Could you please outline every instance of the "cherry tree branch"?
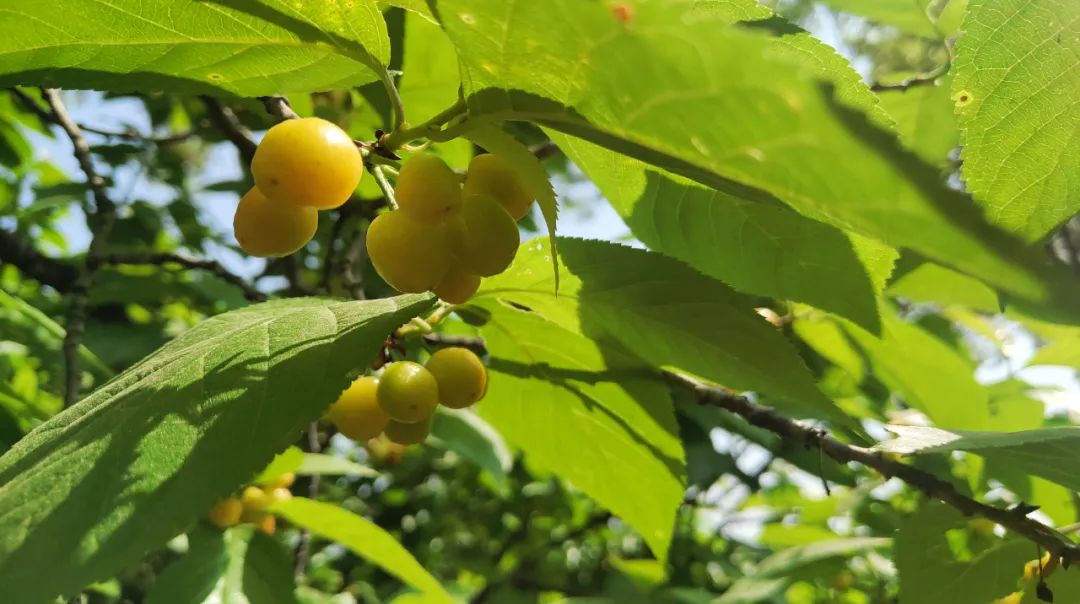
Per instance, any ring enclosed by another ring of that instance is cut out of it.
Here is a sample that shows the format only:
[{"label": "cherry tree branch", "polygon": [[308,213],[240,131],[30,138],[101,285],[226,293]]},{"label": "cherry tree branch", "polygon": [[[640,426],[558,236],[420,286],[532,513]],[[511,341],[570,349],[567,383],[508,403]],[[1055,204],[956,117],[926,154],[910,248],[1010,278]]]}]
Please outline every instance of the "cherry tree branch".
[{"label": "cherry tree branch", "polygon": [[108,238],[116,219],[116,206],[108,194],[105,181],[96,171],[88,144],[79,125],[72,119],[63,102],[58,89],[42,89],[42,97],[50,107],[52,120],[65,132],[73,146],[73,153],[86,179],[86,183],[94,200],[94,205],[92,217],[97,224],[91,225],[91,215],[86,216],[92,235],[82,268],[69,293],[70,301],[65,327],[66,331],[62,347],[65,363],[65,384],[64,403],[65,407],[71,406],[78,398],[81,377],[79,349],[86,325],[89,290],[93,283]]},{"label": "cherry tree branch", "polygon": [[266,294],[257,290],[254,286],[242,278],[230,272],[216,261],[191,258],[180,254],[164,252],[129,252],[108,254],[101,258],[101,264],[155,265],[162,266],[168,264],[175,264],[188,269],[205,271],[230,284],[240,289],[245,298],[253,303],[267,300]]},{"label": "cherry tree branch", "polygon": [[[928,496],[951,506],[966,515],[984,517],[1037,544],[1067,564],[1080,560],[1080,547],[1062,532],[1027,517],[1025,505],[1016,510],[1000,508],[983,503],[962,494],[951,484],[930,473],[899,461],[878,451],[841,442],[830,436],[825,431],[790,418],[772,409],[757,404],[734,392],[673,371],[663,371],[663,377],[672,385],[687,389],[695,395],[698,403],[719,408],[742,417],[751,424],[777,434],[788,441],[803,443],[807,446],[817,448],[825,455],[843,464],[856,463],[871,468],[886,477],[899,479]],[[479,352],[486,352],[483,338],[464,336],[452,336],[433,333],[423,335],[424,341],[433,346],[463,346]]]},{"label": "cherry tree branch", "polygon": [[294,111],[286,98],[281,96],[265,96],[259,98],[268,113],[280,121],[288,119],[298,119],[300,116]]},{"label": "cherry tree branch", "polygon": [[78,270],[72,265],[60,260],[42,254],[33,244],[31,240],[6,230],[0,230],[0,264],[9,264],[18,268],[22,274],[43,284],[51,287],[61,293],[67,293],[78,276]]},{"label": "cherry tree branch", "polygon": [[244,165],[250,165],[255,153],[257,144],[250,130],[243,124],[232,110],[218,99],[205,95],[200,97],[207,110],[208,118],[222,134],[228,140],[236,147],[242,158]]}]

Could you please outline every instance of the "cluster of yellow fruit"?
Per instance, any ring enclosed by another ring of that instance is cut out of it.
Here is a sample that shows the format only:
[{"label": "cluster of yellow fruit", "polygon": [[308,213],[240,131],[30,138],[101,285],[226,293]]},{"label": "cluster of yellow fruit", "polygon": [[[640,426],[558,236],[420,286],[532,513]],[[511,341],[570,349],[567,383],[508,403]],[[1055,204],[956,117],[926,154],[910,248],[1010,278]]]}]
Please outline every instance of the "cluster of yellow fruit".
[{"label": "cluster of yellow fruit", "polygon": [[285,256],[298,250],[309,242],[315,234],[318,222],[318,210],[334,209],[347,201],[360,182],[364,168],[360,152],[347,133],[333,123],[317,118],[302,118],[282,121],[269,130],[257,148],[251,166],[255,186],[241,198],[234,217],[234,232],[241,248],[248,254],[267,257]]},{"label": "cluster of yellow fruit", "polygon": [[398,209],[378,216],[370,225],[367,236],[367,251],[374,267],[386,282],[399,291],[415,293],[431,290],[445,301],[456,304],[464,303],[478,290],[482,278],[503,272],[513,260],[520,242],[516,221],[526,215],[535,199],[507,161],[496,155],[482,153],[471,161],[462,187],[460,177],[438,157],[431,155],[417,155],[405,162],[397,178],[395,194]]},{"label": "cluster of yellow fruit", "polygon": [[268,534],[273,534],[276,529],[276,519],[267,510],[272,504],[293,498],[289,488],[295,480],[294,473],[287,473],[258,485],[247,486],[239,496],[231,496],[216,503],[208,513],[208,520],[216,526],[223,529],[242,523],[252,523],[257,525],[260,530]]},{"label": "cluster of yellow fruit", "polygon": [[487,388],[487,373],[482,361],[471,351],[464,348],[452,347],[438,350],[430,357],[425,366],[411,361],[402,361],[388,364],[380,377],[364,376],[354,381],[328,410],[326,416],[343,435],[354,440],[367,440],[383,434],[392,442],[404,445],[422,443],[430,433],[436,407],[440,403],[449,408],[460,409],[468,407],[482,398]]}]

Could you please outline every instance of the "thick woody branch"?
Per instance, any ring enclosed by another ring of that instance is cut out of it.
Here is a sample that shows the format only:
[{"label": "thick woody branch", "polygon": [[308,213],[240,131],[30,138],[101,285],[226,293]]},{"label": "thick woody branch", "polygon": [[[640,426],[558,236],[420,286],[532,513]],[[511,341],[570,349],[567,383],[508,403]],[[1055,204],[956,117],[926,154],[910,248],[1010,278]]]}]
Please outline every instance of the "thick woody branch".
[{"label": "thick woody branch", "polygon": [[[803,443],[809,447],[819,448],[822,453],[843,464],[854,462],[873,469],[886,477],[899,479],[928,496],[948,504],[966,515],[984,517],[1037,544],[1066,563],[1080,561],[1080,547],[1065,535],[1055,529],[1027,517],[1024,512],[1000,508],[985,504],[962,494],[951,484],[929,473],[884,455],[878,451],[841,442],[828,435],[824,430],[796,421],[733,392],[672,371],[664,371],[664,377],[673,385],[691,390],[700,404],[717,407],[740,416],[753,425],[770,431],[790,441]],[[464,346],[479,352],[484,350],[484,340],[474,337],[425,334],[424,341],[435,346]]]},{"label": "thick woody branch", "polygon": [[36,249],[31,240],[5,230],[0,230],[0,264],[9,264],[18,268],[23,275],[51,287],[59,292],[67,293],[78,276],[78,270],[72,265],[45,255]]},{"label": "thick woody branch", "polygon": [[116,218],[115,205],[108,194],[104,180],[96,171],[88,144],[79,126],[69,115],[57,89],[42,89],[42,96],[50,107],[53,121],[66,133],[73,146],[73,152],[85,177],[94,201],[94,216],[97,222],[89,245],[84,264],[70,291],[70,304],[67,317],[63,351],[65,362],[65,407],[72,405],[78,397],[81,378],[79,348],[86,326],[88,293],[94,279],[105,244]]},{"label": "thick woody branch", "polygon": [[[71,292],[79,276],[79,271],[76,266],[67,261],[47,256],[36,249],[29,240],[8,231],[0,230],[0,263],[14,265],[26,276],[63,293]],[[98,259],[98,265],[160,265],[175,264],[188,269],[205,271],[240,289],[246,299],[255,302],[264,301],[267,297],[246,280],[230,272],[215,261],[196,259],[174,253],[158,252],[128,252],[107,254]]]}]

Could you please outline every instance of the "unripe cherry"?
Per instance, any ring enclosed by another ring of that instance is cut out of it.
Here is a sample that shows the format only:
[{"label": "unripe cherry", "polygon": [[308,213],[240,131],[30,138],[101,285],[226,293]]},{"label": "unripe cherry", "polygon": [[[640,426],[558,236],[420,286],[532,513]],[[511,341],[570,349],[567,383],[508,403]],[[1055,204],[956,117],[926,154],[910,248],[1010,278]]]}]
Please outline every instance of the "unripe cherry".
[{"label": "unripe cherry", "polygon": [[433,423],[434,417],[432,416],[425,420],[415,423],[403,423],[392,420],[387,426],[385,433],[387,438],[392,442],[402,445],[410,445],[422,443],[430,435]]},{"label": "unripe cherry", "polygon": [[363,441],[373,438],[382,432],[390,418],[380,406],[376,395],[379,379],[371,376],[362,376],[356,380],[341,394],[339,398],[328,410],[326,416],[344,436],[354,440]]},{"label": "unripe cherry", "polygon": [[416,423],[427,419],[433,414],[439,400],[438,385],[433,375],[425,368],[417,363],[409,361],[401,361],[387,365],[379,381],[377,392],[379,404],[391,419],[403,423]]}]

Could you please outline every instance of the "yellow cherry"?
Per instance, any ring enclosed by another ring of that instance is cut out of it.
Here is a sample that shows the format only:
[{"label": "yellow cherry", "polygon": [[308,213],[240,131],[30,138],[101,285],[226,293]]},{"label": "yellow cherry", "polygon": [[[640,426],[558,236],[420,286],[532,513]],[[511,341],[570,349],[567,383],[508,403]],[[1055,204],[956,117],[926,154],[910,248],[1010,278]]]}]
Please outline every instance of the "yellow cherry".
[{"label": "yellow cherry", "polygon": [[426,363],[426,367],[435,378],[438,385],[440,401],[444,406],[456,409],[468,407],[482,398],[487,389],[487,371],[479,357],[467,348],[457,347],[450,347],[437,350]]},{"label": "yellow cherry", "polygon": [[390,418],[380,406],[376,395],[379,379],[371,376],[362,376],[353,382],[340,396],[327,412],[327,417],[343,435],[353,440],[362,441],[373,438],[382,432]]},{"label": "yellow cherry", "polygon": [[534,200],[533,196],[510,164],[500,156],[488,153],[474,157],[469,166],[464,186],[464,194],[480,194],[489,196],[505,208],[515,221],[524,217],[529,211]]},{"label": "yellow cherry", "polygon": [[235,497],[229,497],[218,502],[212,507],[208,514],[209,521],[216,526],[223,529],[239,524],[244,507],[240,499]]},{"label": "yellow cherry", "polygon": [[481,195],[467,195],[465,199],[459,216],[453,225],[454,242],[462,270],[485,277],[501,273],[512,263],[520,243],[520,236],[516,223],[504,208],[487,196]]},{"label": "yellow cherry", "polygon": [[403,164],[398,176],[395,188],[395,196],[399,209],[418,221],[433,224],[443,222],[457,211],[462,202],[461,186],[458,177],[443,160],[434,155],[424,154],[412,157]]},{"label": "yellow cherry", "polygon": [[391,211],[378,216],[371,224],[367,233],[367,248],[369,257],[379,275],[390,285],[401,292],[416,293],[427,291],[437,286],[449,268],[452,256],[448,229],[441,225],[431,225],[415,221],[401,211]]},{"label": "yellow cherry", "polygon": [[451,304],[462,304],[469,300],[477,291],[481,282],[480,276],[463,271],[456,267],[451,267],[438,284],[433,290],[438,297]]},{"label": "yellow cherry", "polygon": [[282,121],[271,128],[257,147],[251,166],[256,186],[270,199],[277,202],[321,209],[336,208],[348,200],[360,182],[364,170],[362,158],[354,142],[344,130],[329,121],[313,117]]},{"label": "yellow cherry", "polygon": [[278,257],[290,254],[300,249],[311,240],[317,230],[318,218],[316,209],[269,201],[257,188],[253,188],[241,198],[235,214],[233,223],[235,236],[241,248],[248,254],[265,257]]}]

